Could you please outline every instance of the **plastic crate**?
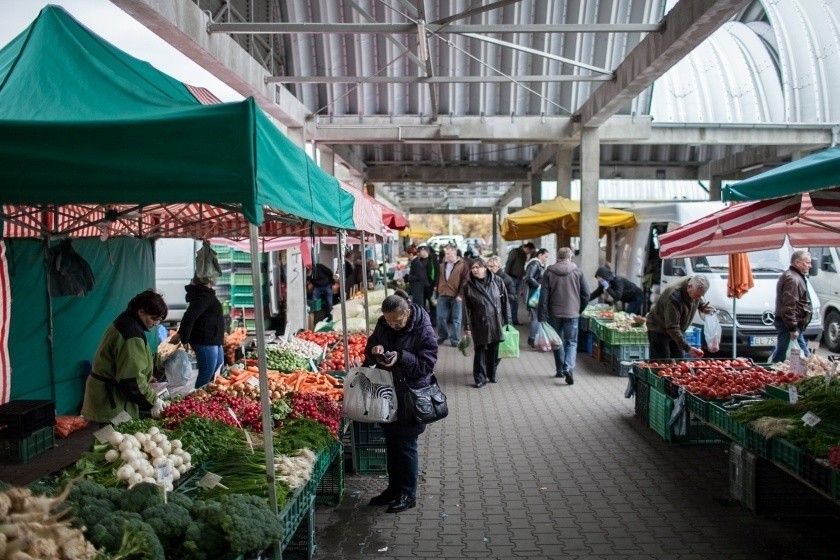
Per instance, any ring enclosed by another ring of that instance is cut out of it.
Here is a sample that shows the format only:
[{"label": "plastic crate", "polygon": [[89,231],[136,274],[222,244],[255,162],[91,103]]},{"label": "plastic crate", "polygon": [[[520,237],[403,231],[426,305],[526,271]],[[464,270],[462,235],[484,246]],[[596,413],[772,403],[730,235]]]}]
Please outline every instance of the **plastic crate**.
[{"label": "plastic crate", "polygon": [[369,474],[381,474],[387,471],[386,447],[373,447],[355,446],[354,460],[356,472],[362,475]]},{"label": "plastic crate", "polygon": [[47,450],[54,447],[55,439],[53,426],[48,426],[37,430],[25,438],[17,439],[0,439],[0,463],[26,464],[33,458]]},{"label": "plastic crate", "polygon": [[249,295],[235,295],[235,294],[231,296],[231,306],[236,307],[240,306],[253,307],[254,305],[254,298],[253,294]]},{"label": "plastic crate", "polygon": [[385,445],[385,439],[384,432],[380,424],[371,423],[353,422],[353,436],[355,444],[366,446],[381,446]]},{"label": "plastic crate", "polygon": [[316,491],[315,504],[320,505],[335,506],[340,503],[344,493],[345,485],[345,463],[343,453],[343,446],[340,442],[336,442],[338,452],[333,455],[332,461],[318,484]]},{"label": "plastic crate", "polygon": [[[234,263],[251,263],[251,255],[249,252],[245,252],[236,250],[231,253],[231,261]],[[260,257],[258,257],[257,261],[260,262]]]},{"label": "plastic crate", "polygon": [[251,296],[253,299],[253,289],[251,285],[231,285],[231,293],[233,297],[242,296]]},{"label": "plastic crate", "polygon": [[617,357],[620,361],[628,361],[647,360],[649,355],[649,345],[645,344],[626,344],[622,343],[613,347],[613,355]]},{"label": "plastic crate", "polygon": [[625,330],[619,330],[611,327],[610,324],[604,326],[602,333],[602,339],[610,344],[619,345],[635,345],[648,344],[648,339],[646,327],[638,328],[632,328]]},{"label": "plastic crate", "polygon": [[801,478],[822,492],[830,496],[832,493],[832,470],[827,461],[818,459],[806,453],[801,454],[800,466]]},{"label": "plastic crate", "polygon": [[693,347],[701,347],[701,329],[696,327],[691,327],[685,331],[684,335],[688,344]]},{"label": "plastic crate", "polygon": [[671,433],[668,425],[671,415],[673,407],[673,400],[668,397],[663,393],[657,390],[651,389],[649,396],[649,427],[667,441],[671,441]]},{"label": "plastic crate", "polygon": [[802,452],[800,448],[791,443],[786,440],[779,438],[773,438],[771,441],[771,457],[773,462],[795,475],[799,476],[800,472]]},{"label": "plastic crate", "polygon": [[594,360],[600,361],[601,353],[600,341],[593,339],[592,350],[591,354]]},{"label": "plastic crate", "polygon": [[308,496],[309,504],[293,533],[287,538],[285,534],[289,529],[284,530],[283,546],[282,555],[283,560],[311,560],[314,556],[316,546],[315,531],[315,521],[314,508],[315,496]]},{"label": "plastic crate", "polygon": [[645,426],[649,426],[649,409],[650,387],[649,385],[637,377],[635,392],[635,406],[634,408],[636,417],[640,419],[644,424]]},{"label": "plastic crate", "polygon": [[764,388],[764,392],[768,397],[789,402],[790,400],[790,396],[788,388],[786,386],[770,385],[766,385]]},{"label": "plastic crate", "polygon": [[737,422],[730,417],[728,411],[715,403],[711,402],[708,404],[709,422],[718,428],[738,443],[743,444],[745,436],[745,426]]},{"label": "plastic crate", "polygon": [[593,343],[594,337],[593,333],[586,331],[580,331],[578,338],[578,352],[584,352],[590,355],[592,354]]},{"label": "plastic crate", "polygon": [[618,366],[614,371],[615,374],[620,377],[628,377],[632,372],[634,367],[633,362],[624,361],[618,362]]},{"label": "plastic crate", "polygon": [[767,458],[770,457],[771,440],[767,439],[764,435],[758,432],[748,425],[744,425],[744,447],[758,456]]},{"label": "plastic crate", "polygon": [[[231,276],[231,283],[235,286],[253,286],[253,278],[252,274],[248,273],[236,273]],[[261,285],[266,285],[268,280],[267,275],[261,273],[260,278]]]},{"label": "plastic crate", "polygon": [[11,440],[17,440],[25,438],[40,428],[55,426],[55,402],[51,400],[13,400],[0,406],[0,439]]},{"label": "plastic crate", "polygon": [[306,487],[297,490],[288,500],[278,515],[283,526],[284,530],[281,540],[281,548],[284,550],[291,540],[295,532],[303,519],[307,514],[312,505],[315,496],[310,492],[306,491]]},{"label": "plastic crate", "polygon": [[697,417],[703,420],[708,420],[708,402],[700,397],[691,393],[686,393],[687,404],[690,412]]}]

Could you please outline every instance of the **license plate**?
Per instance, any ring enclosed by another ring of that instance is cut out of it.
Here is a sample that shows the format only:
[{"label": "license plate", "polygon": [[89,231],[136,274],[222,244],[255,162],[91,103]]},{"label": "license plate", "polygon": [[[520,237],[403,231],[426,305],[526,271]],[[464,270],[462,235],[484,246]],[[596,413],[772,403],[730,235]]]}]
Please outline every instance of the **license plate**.
[{"label": "license plate", "polygon": [[751,346],[775,346],[777,342],[777,336],[763,336],[765,337],[757,336],[750,336],[749,341]]}]

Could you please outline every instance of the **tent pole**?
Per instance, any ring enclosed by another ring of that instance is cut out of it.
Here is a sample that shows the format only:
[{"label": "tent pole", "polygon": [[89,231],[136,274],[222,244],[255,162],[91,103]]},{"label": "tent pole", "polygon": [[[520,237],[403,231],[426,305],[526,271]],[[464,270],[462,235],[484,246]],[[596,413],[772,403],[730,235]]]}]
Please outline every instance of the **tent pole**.
[{"label": "tent pole", "polygon": [[[265,327],[262,316],[263,308],[261,282],[261,272],[259,260],[258,227],[249,223],[250,250],[251,268],[254,302],[256,333],[256,345],[258,361],[260,397],[267,478],[269,503],[272,512],[276,515],[278,511],[276,491],[276,473],[274,459],[273,434],[273,423],[271,411],[270,394],[268,385],[265,340]],[[276,551],[279,555],[279,543],[275,543]]]},{"label": "tent pole", "polygon": [[737,339],[736,312],[736,306],[737,298],[733,296],[732,319],[733,322],[732,327],[732,334],[733,332],[732,340],[733,350],[732,349],[733,359],[737,357],[737,352],[736,343]]},{"label": "tent pole", "polygon": [[49,361],[50,389],[51,399],[55,403],[56,399],[55,380],[55,364],[54,341],[54,332],[53,313],[52,298],[49,292],[49,272],[49,239],[45,239],[45,267],[47,280],[46,287],[47,310],[48,316],[48,331],[47,335],[49,351]]},{"label": "tent pole", "polygon": [[[345,373],[349,373],[349,347],[346,306],[347,301],[346,292],[346,279],[343,270],[343,259],[342,262],[342,271],[339,275],[341,306],[342,328],[342,337],[344,348],[344,366]],[[345,231],[341,229],[337,231],[338,238],[339,254],[343,257],[346,251],[346,238]]]},{"label": "tent pole", "polygon": [[369,322],[368,295],[368,277],[366,253],[366,247],[365,232],[361,230],[361,243],[362,265],[363,282],[362,283],[363,287],[364,305],[365,321],[366,325],[365,330],[366,335],[370,335]]},{"label": "tent pole", "polygon": [[382,269],[384,293],[385,297],[389,296],[388,295],[388,278],[387,274],[388,268],[388,263],[386,259],[385,242],[384,236],[381,245],[380,243],[380,248],[382,259]]}]

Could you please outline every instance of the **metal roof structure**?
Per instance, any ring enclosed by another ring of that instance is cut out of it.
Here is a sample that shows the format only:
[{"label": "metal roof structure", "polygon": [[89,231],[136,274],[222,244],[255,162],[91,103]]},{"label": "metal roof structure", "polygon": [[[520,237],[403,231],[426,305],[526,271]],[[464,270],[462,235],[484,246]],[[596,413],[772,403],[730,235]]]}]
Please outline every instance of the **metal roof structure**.
[{"label": "metal roof structure", "polygon": [[840,1],[830,0],[370,0],[176,0],[174,9],[157,0],[112,0],[244,94],[253,95],[291,132],[314,144],[331,160],[407,212],[495,212],[515,200],[530,204],[537,182],[579,174],[581,130],[598,127],[601,177],[612,179],[671,179],[715,181],[737,179],[834,143],[840,116],[840,98],[831,95],[840,80]]}]

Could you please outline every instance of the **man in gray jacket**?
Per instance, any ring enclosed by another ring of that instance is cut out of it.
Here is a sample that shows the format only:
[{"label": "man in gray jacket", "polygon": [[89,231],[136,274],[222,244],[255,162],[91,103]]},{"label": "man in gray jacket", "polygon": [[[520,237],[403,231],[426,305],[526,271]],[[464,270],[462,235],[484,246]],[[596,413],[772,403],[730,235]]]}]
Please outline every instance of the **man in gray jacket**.
[{"label": "man in gray jacket", "polygon": [[562,346],[554,351],[555,377],[564,378],[569,385],[574,383],[574,371],[576,360],[579,316],[588,304],[590,291],[581,270],[571,260],[573,252],[569,247],[563,247],[558,250],[558,261],[546,269],[541,281],[541,291],[538,317],[540,322],[548,321],[562,339]]}]

